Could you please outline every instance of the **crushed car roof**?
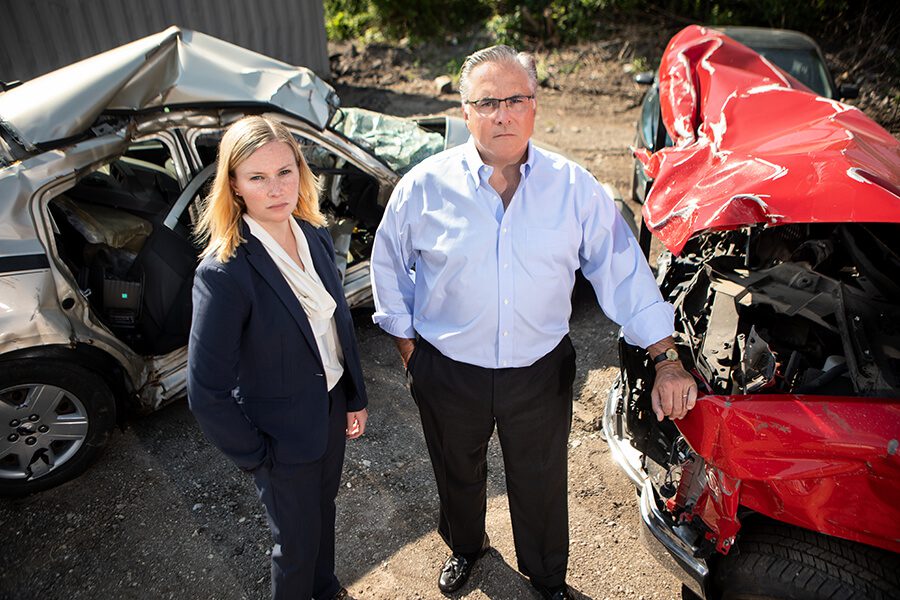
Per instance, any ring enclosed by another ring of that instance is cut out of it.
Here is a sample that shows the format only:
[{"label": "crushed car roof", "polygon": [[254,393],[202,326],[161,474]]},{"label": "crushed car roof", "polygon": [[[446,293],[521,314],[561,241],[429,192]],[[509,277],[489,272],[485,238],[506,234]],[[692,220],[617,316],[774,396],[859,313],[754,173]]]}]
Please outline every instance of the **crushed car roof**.
[{"label": "crushed car roof", "polygon": [[754,51],[715,30],[691,25],[672,38],[664,54],[659,71],[660,104],[663,122],[674,144],[651,155],[642,149],[635,153],[654,182],[643,208],[645,222],[671,251],[678,254],[693,233],[708,229],[730,229],[759,222],[770,225],[821,222],[900,222],[900,142],[855,107],[817,96]]},{"label": "crushed car roof", "polygon": [[78,62],[29,81],[0,94],[0,125],[7,145],[11,140],[30,151],[39,146],[79,136],[91,129],[103,114],[119,114],[178,107],[213,107],[259,105],[298,117],[321,129],[327,125],[339,102],[333,88],[308,69],[287,64],[199,32],[172,27],[163,31]]}]

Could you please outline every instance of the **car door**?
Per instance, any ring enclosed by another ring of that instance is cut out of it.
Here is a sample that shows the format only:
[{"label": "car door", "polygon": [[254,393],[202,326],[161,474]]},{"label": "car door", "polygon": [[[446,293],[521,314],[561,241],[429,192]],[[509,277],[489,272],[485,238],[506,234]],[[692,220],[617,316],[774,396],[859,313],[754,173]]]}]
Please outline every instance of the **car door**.
[{"label": "car door", "polygon": [[[277,115],[267,115],[282,120],[295,137],[304,157],[315,175],[319,178],[321,191],[320,205],[328,220],[328,227],[335,245],[337,266],[343,278],[345,296],[351,307],[369,305],[372,299],[369,271],[369,261],[375,230],[380,222],[384,208],[398,176],[373,156],[331,131],[317,131],[301,122]],[[208,191],[214,173],[217,148],[225,127],[191,129],[184,132],[185,142],[200,170],[172,207],[164,222],[171,230],[184,232],[193,231],[199,217],[200,201]]]}]

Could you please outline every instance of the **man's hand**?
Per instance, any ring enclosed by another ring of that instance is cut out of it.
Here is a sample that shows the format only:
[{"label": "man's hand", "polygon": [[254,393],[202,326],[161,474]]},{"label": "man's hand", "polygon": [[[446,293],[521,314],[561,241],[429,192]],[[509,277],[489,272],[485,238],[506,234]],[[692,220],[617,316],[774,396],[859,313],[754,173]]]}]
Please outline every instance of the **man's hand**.
[{"label": "man's hand", "polygon": [[404,368],[408,368],[408,362],[415,348],[415,342],[413,339],[394,337],[392,336],[396,346],[401,356]]},{"label": "man's hand", "polygon": [[361,411],[347,412],[347,420],[346,437],[348,440],[358,438],[364,434],[366,428],[366,424],[368,416],[367,409],[362,409]]},{"label": "man's hand", "polygon": [[[656,375],[651,394],[652,409],[660,422],[667,416],[674,419],[682,418],[694,407],[697,397],[697,387],[692,376],[686,372],[679,360],[664,360],[655,365]],[[653,359],[669,350],[676,350],[674,339],[670,336],[655,343],[647,348],[648,355]]]},{"label": "man's hand", "polygon": [[656,366],[656,376],[651,393],[652,408],[659,422],[667,416],[673,419],[681,419],[695,406],[697,397],[697,387],[692,376],[686,372],[680,361],[665,361]]}]

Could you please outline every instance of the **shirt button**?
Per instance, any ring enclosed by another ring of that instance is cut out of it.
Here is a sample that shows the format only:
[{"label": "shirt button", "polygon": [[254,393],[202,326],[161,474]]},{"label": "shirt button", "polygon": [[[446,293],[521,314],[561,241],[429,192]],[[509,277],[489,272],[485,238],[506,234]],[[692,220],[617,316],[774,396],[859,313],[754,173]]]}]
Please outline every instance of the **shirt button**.
[{"label": "shirt button", "polygon": [[503,267],[504,269],[508,268],[508,263],[504,263]]},{"label": "shirt button", "polygon": [[509,299],[504,299],[504,301],[503,301],[505,305],[508,305],[509,303]]},{"label": "shirt button", "polygon": [[503,361],[503,366],[507,366],[508,365],[508,361]]},{"label": "shirt button", "polygon": [[507,233],[508,230],[505,226],[503,229],[502,227],[502,232],[505,233]]},{"label": "shirt button", "polygon": [[504,337],[508,336],[508,331],[504,331],[503,334]]}]

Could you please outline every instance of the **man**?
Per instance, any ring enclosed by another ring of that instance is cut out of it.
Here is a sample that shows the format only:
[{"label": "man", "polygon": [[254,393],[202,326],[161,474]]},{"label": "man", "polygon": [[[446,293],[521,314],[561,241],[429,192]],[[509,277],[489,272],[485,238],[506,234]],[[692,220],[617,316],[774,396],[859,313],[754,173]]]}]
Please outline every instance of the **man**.
[{"label": "man", "polygon": [[568,554],[567,491],[567,441],[570,428],[575,369],[574,350],[567,334],[575,272],[579,267],[593,286],[605,314],[622,325],[627,340],[645,347],[658,367],[652,395],[656,417],[682,418],[695,402],[697,388],[674,354],[672,307],[663,301],[651,272],[631,232],[597,182],[579,166],[530,143],[536,111],[536,75],[533,57],[503,45],[474,52],[463,64],[460,80],[463,113],[472,138],[465,144],[433,156],[411,170],[396,187],[377,233],[373,253],[374,321],[393,336],[409,374],[411,390],[418,406],[440,496],[439,532],[452,551],[438,579],[441,592],[451,593],[464,585],[476,560],[486,551],[486,449],[496,423],[502,448],[518,566],[544,598],[561,600],[572,597],[565,582]]}]

